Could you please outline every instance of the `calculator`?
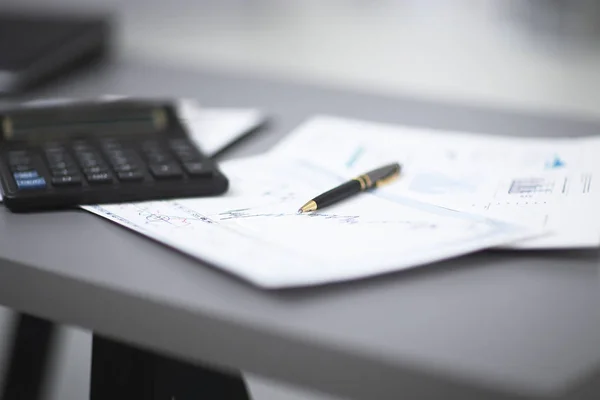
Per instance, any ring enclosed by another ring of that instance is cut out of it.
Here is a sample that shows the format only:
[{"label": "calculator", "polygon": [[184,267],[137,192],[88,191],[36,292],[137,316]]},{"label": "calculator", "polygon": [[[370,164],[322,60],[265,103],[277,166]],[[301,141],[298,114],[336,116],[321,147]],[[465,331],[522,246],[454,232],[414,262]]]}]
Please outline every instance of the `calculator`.
[{"label": "calculator", "polygon": [[229,182],[216,163],[204,154],[190,139],[172,101],[160,100],[137,100],[129,99],[74,102],[0,109],[0,180],[4,205],[15,212],[69,208],[84,205],[212,196],[223,194],[228,190]]}]

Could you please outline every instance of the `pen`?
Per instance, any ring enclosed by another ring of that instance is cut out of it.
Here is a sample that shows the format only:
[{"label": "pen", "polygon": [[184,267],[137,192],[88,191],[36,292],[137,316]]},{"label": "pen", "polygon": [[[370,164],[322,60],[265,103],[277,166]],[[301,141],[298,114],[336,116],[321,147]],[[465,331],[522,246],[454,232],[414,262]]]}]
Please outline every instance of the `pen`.
[{"label": "pen", "polygon": [[401,167],[398,163],[393,163],[376,169],[361,175],[346,182],[310,200],[299,209],[297,213],[303,213],[317,210],[335,203],[366,190],[383,185],[394,179],[399,175]]}]

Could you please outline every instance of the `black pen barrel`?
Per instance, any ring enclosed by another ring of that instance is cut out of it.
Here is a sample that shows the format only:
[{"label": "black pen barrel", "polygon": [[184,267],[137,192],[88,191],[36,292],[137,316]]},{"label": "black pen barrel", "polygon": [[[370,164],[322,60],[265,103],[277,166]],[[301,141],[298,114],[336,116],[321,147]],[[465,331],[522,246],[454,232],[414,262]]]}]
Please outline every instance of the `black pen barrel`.
[{"label": "black pen barrel", "polygon": [[361,191],[361,183],[357,180],[351,180],[332,189],[314,198],[314,200],[319,208],[326,207],[330,205],[340,201],[356,193]]}]

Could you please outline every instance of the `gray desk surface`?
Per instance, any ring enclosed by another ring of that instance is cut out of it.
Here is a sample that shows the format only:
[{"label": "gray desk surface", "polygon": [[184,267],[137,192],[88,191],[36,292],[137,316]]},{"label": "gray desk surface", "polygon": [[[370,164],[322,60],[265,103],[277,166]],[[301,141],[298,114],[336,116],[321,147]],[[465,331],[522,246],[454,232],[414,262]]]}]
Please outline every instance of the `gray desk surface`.
[{"label": "gray desk surface", "polygon": [[[600,385],[600,281],[597,251],[547,252],[486,252],[404,272],[358,282],[300,290],[265,292],[81,210],[18,216],[0,208],[0,302],[15,309],[86,328],[130,342],[222,368],[236,368],[345,396],[369,399],[428,398],[450,399],[591,398]],[[80,76],[40,95],[97,95],[107,93],[192,96],[209,105],[262,107],[274,117],[271,128],[230,152],[230,157],[262,152],[312,113],[327,113],[384,121],[511,135],[543,134],[562,135],[585,135],[600,132],[600,124],[513,113],[366,95],[207,72],[176,71],[119,60],[109,66]]]}]

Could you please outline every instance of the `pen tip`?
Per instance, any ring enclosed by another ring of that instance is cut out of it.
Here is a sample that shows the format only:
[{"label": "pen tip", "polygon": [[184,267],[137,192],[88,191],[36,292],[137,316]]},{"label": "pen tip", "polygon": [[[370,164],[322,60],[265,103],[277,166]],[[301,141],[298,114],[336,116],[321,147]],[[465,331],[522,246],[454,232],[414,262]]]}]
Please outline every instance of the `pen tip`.
[{"label": "pen tip", "polygon": [[298,211],[299,214],[306,212],[308,212],[313,211],[317,209],[317,205],[315,201],[313,200],[311,200],[300,208]]}]

